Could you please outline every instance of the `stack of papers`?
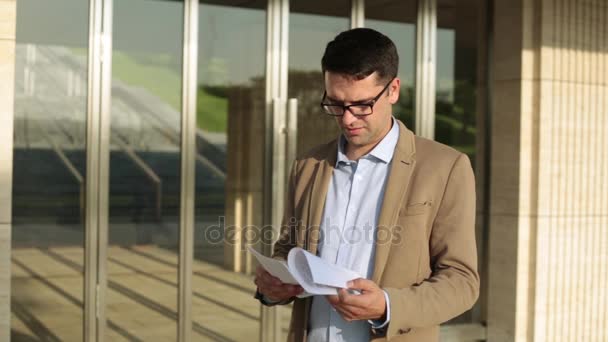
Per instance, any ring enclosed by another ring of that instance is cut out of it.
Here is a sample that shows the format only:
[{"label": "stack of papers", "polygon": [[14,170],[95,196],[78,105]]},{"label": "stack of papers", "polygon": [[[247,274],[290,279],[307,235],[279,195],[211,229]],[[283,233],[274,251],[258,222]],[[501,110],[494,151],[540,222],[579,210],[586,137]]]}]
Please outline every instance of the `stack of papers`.
[{"label": "stack of papers", "polygon": [[304,292],[297,296],[301,298],[313,295],[337,295],[337,288],[347,288],[347,282],[362,277],[354,271],[330,263],[316,256],[301,248],[292,248],[288,254],[287,261],[267,257],[261,254],[252,248],[248,246],[249,251],[255,256],[258,261],[269,273],[278,278],[284,283],[290,284],[299,285],[304,289]]}]

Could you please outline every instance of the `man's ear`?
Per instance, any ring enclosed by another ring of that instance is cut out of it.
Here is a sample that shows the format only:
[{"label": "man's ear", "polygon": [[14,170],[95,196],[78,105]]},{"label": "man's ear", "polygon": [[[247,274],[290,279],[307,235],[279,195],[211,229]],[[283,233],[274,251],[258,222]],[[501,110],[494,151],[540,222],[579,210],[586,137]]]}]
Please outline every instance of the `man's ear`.
[{"label": "man's ear", "polygon": [[391,84],[388,89],[389,103],[394,104],[398,101],[399,97],[400,89],[400,79],[396,76],[391,83]]}]

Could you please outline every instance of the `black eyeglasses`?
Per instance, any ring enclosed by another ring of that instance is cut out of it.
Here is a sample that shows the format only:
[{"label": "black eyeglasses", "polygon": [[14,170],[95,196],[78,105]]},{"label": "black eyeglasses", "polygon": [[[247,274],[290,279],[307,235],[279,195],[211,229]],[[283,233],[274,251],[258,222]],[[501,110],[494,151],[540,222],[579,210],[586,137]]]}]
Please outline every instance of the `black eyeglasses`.
[{"label": "black eyeglasses", "polygon": [[324,103],[327,95],[325,90],[322,100],[320,104],[326,114],[333,116],[342,116],[347,110],[351,112],[351,114],[357,117],[370,115],[373,114],[373,107],[382,95],[388,88],[394,79],[393,77],[388,83],[382,90],[378,95],[368,102],[362,103],[356,103],[349,105],[326,103]]}]

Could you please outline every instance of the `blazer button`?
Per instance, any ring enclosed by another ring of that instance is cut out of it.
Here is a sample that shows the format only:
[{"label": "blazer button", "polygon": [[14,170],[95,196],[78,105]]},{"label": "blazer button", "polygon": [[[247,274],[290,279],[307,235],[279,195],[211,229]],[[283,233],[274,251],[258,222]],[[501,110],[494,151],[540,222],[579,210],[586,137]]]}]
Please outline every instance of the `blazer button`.
[{"label": "blazer button", "polygon": [[398,330],[398,334],[406,334],[410,332],[411,330],[411,328],[406,328],[408,329],[400,329]]}]

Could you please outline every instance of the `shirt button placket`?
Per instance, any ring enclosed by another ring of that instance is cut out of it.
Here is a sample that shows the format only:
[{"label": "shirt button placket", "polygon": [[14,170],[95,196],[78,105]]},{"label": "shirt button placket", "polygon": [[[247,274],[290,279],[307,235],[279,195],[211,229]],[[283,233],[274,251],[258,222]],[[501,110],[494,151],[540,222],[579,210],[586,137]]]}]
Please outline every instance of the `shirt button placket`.
[{"label": "shirt button placket", "polygon": [[350,243],[352,235],[352,230],[354,223],[354,218],[353,211],[358,210],[356,203],[352,200],[357,197],[357,192],[359,188],[358,171],[360,165],[356,162],[349,162],[348,166],[351,168],[351,182],[350,191],[346,200],[348,204],[346,210],[344,225],[342,228],[342,234],[338,251],[337,264],[345,267],[349,267],[348,260],[349,260],[352,247]]}]

